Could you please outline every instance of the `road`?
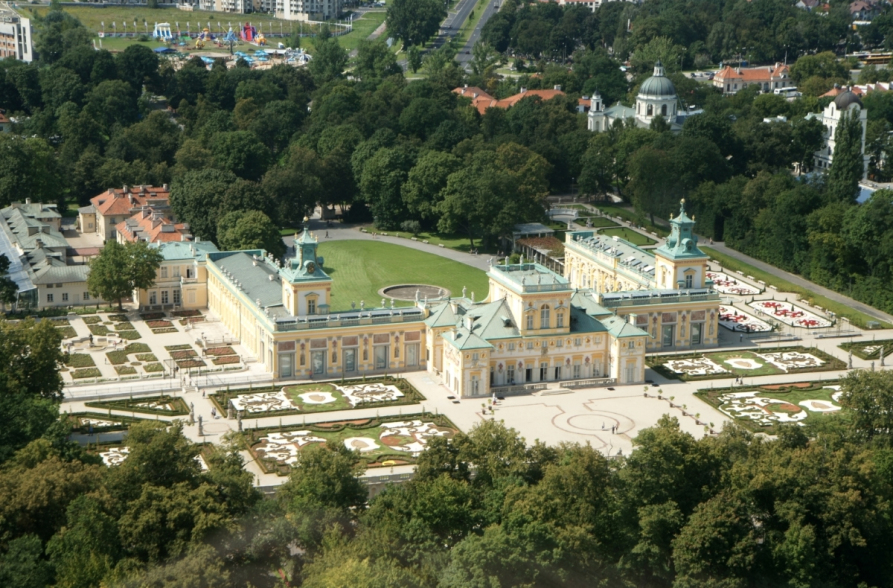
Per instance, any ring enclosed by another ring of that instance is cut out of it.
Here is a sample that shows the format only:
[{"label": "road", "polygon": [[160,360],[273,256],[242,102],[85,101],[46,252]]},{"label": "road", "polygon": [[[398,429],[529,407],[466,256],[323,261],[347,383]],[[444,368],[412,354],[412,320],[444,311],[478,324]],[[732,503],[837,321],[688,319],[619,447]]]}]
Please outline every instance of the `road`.
[{"label": "road", "polygon": [[[441,30],[435,39],[430,50],[437,50],[458,34],[459,27],[471,16],[471,12],[477,4],[477,0],[460,0],[454,11],[449,12],[441,26]],[[455,59],[465,68],[471,59],[471,47],[479,40],[483,26],[498,10],[499,0],[487,0],[483,7],[484,13],[477,25],[471,34],[468,41],[461,49]]]}]

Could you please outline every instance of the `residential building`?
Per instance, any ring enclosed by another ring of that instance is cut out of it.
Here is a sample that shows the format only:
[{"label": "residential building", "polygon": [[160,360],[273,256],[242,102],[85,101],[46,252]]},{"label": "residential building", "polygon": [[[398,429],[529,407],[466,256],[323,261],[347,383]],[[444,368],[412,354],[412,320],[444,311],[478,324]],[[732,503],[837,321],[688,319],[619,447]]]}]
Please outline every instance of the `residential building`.
[{"label": "residential building", "polygon": [[683,200],[678,217],[670,219],[671,233],[666,242],[654,251],[644,250],[620,238],[603,236],[594,231],[567,231],[565,247],[565,275],[573,288],[591,291],[594,303],[648,332],[647,347],[648,351],[712,347],[718,346],[719,297],[707,276],[707,256],[697,246],[698,239],[693,230],[695,223],[685,212]]},{"label": "residential building", "polygon": [[0,18],[0,59],[11,58],[26,62],[32,62],[34,58],[32,42],[32,35],[30,19],[7,15]]},{"label": "residential building", "polygon": [[662,117],[668,122],[673,132],[679,132],[683,126],[676,118],[682,113],[678,107],[678,99],[674,85],[670,79],[666,77],[662,64],[659,60],[655,66],[653,76],[642,82],[637,95],[635,108],[628,107],[619,103],[607,108],[599,93],[595,92],[590,96],[587,123],[588,129],[593,132],[605,132],[618,120],[633,120],[637,126],[647,128],[656,117]]},{"label": "residential building", "polygon": [[713,86],[721,89],[724,95],[732,95],[748,86],[757,85],[763,93],[772,92],[776,89],[793,87],[793,83],[790,77],[789,67],[785,64],[777,63],[773,66],[745,68],[727,66],[713,76]]},{"label": "residential building", "polygon": [[276,17],[288,20],[298,20],[302,21],[317,20],[329,20],[341,17],[343,0],[260,0],[265,4],[273,6]]},{"label": "residential building", "polygon": [[863,178],[867,173],[870,158],[865,151],[865,145],[867,125],[867,111],[864,107],[858,95],[849,89],[846,89],[835,97],[833,101],[820,113],[809,113],[806,118],[815,118],[820,120],[824,126],[824,143],[821,149],[815,153],[814,160],[815,167],[820,170],[827,170],[833,162],[835,143],[835,132],[844,114],[858,117],[862,128],[861,139],[861,149],[863,156]]},{"label": "residential building", "polygon": [[0,132],[11,132],[12,128],[12,122],[6,115],[6,111],[0,108]]},{"label": "residential building", "polygon": [[106,240],[112,240],[117,239],[117,225],[125,221],[147,206],[157,213],[170,215],[169,198],[169,188],[166,184],[161,187],[156,187],[143,185],[133,186],[124,185],[121,190],[111,188],[90,200],[91,204],[85,207],[79,208],[78,223],[78,230],[82,233],[95,233],[101,235]]},{"label": "residential building", "polygon": [[857,0],[849,4],[848,9],[853,20],[864,21],[869,21],[881,11],[882,9],[879,2],[868,0]]},{"label": "residential building", "polygon": [[489,108],[493,107],[507,109],[513,106],[522,99],[527,97],[536,96],[545,101],[565,94],[559,85],[550,90],[530,90],[522,87],[520,92],[514,95],[504,99],[498,100],[481,89],[477,87],[471,87],[467,86],[454,88],[453,92],[467,98],[470,98],[474,107],[482,114]]},{"label": "residential building", "polygon": [[115,226],[118,243],[143,241],[152,243],[176,241],[192,241],[192,236],[188,224],[175,222],[169,217],[169,212],[157,211],[150,207],[139,210],[135,215]]},{"label": "residential building", "polygon": [[204,241],[155,243],[164,259],[154,288],[135,294],[142,308],[181,306],[185,308],[209,308],[266,370],[279,378],[329,378],[425,370],[461,397],[486,397],[512,386],[542,386],[544,382],[637,383],[644,381],[645,351],[648,333],[597,303],[593,293],[576,291],[567,279],[535,263],[492,266],[488,274],[490,295],[476,301],[474,293],[423,301],[418,295],[411,306],[380,305],[351,304],[352,310],[331,311],[332,278],[323,269],[323,260],[317,254],[317,239],[306,230],[295,239],[296,257],[280,263],[262,250],[220,252]]},{"label": "residential building", "polygon": [[41,308],[74,306],[102,302],[89,296],[86,285],[89,268],[83,264],[76,264],[68,257],[69,247],[68,242],[60,232],[61,217],[54,204],[33,203],[28,199],[23,203],[14,203],[0,211],[0,252],[10,260],[9,274],[19,289],[18,306],[37,309]]}]

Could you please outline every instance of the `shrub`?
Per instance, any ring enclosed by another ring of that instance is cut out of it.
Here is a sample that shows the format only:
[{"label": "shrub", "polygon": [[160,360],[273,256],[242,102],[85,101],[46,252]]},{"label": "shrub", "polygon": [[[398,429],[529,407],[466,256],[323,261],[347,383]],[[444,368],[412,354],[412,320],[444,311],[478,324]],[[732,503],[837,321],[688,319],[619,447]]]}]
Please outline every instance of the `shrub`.
[{"label": "shrub", "polygon": [[165,318],[165,312],[151,312],[147,313],[140,314],[140,318],[146,321],[156,320]]},{"label": "shrub", "polygon": [[202,316],[202,313],[198,310],[183,310],[179,311],[173,311],[171,316],[182,317],[195,317]]},{"label": "shrub", "polygon": [[149,362],[156,362],[157,358],[154,354],[150,353],[143,353],[135,355],[138,361]]},{"label": "shrub", "polygon": [[405,232],[410,233],[415,236],[421,232],[421,226],[418,220],[406,220],[401,223],[401,230]]},{"label": "shrub", "polygon": [[94,378],[101,377],[101,371],[97,368],[93,367],[93,368],[76,369],[72,374],[73,379]]},{"label": "shrub", "polygon": [[186,360],[178,360],[177,365],[181,368],[188,369],[186,368],[204,367],[207,365],[204,361],[196,359],[188,359]]},{"label": "shrub", "polygon": [[136,368],[129,366],[116,366],[115,368],[117,373],[120,375],[127,375],[136,374],[137,372]]},{"label": "shrub", "polygon": [[75,353],[70,355],[66,365],[76,368],[96,367],[94,366],[96,365],[91,355],[85,354],[79,354]]},{"label": "shrub", "polygon": [[102,325],[96,324],[92,324],[88,326],[91,333],[96,336],[107,336],[110,332],[108,328]]},{"label": "shrub", "polygon": [[163,367],[161,363],[150,363],[143,366],[143,371],[150,373],[155,372],[159,372],[163,371]]}]

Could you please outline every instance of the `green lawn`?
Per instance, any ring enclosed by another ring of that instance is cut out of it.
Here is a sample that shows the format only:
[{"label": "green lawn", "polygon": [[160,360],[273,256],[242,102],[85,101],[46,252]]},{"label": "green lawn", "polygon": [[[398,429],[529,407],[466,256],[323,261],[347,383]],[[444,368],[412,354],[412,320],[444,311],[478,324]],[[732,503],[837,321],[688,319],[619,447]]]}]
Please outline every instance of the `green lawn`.
[{"label": "green lawn", "polygon": [[853,355],[865,360],[879,360],[880,356],[881,348],[883,348],[885,358],[893,352],[893,340],[887,338],[886,340],[851,342],[842,343],[839,347],[848,352],[852,350]]},{"label": "green lawn", "polygon": [[[467,235],[461,234],[421,232],[416,235],[402,231],[388,231],[387,236],[398,236],[402,238],[410,239],[415,236],[418,241],[428,241],[428,243],[437,246],[442,245],[446,248],[455,250],[460,252],[467,253],[471,250],[471,243]],[[479,239],[475,237],[475,246],[482,253],[488,252],[495,253],[495,246],[489,250],[484,250]],[[372,232],[371,228],[367,231]]]},{"label": "green lawn", "polygon": [[867,329],[867,323],[871,321],[879,322],[882,329],[890,328],[890,325],[846,305],[816,294],[792,283],[739,260],[723,254],[709,247],[700,246],[701,250],[720,263],[724,268],[730,272],[742,271],[745,275],[752,276],[756,279],[764,281],[768,285],[774,285],[778,291],[789,292],[798,294],[806,300],[836,314],[840,317],[845,317],[850,320],[853,325],[863,329]]},{"label": "green lawn", "polygon": [[[332,311],[349,310],[353,301],[358,305],[364,299],[367,308],[379,306],[382,296],[377,292],[384,287],[397,284],[429,284],[449,289],[454,297],[460,295],[463,287],[467,287],[469,296],[474,291],[478,300],[484,299],[488,292],[488,279],[483,271],[446,258],[385,242],[348,240],[350,241],[322,242],[319,247],[319,254],[325,258],[324,270],[332,277]],[[410,303],[396,303],[402,307]]]},{"label": "green lawn", "polygon": [[638,246],[645,246],[654,245],[656,241],[633,230],[625,227],[619,227],[615,228],[610,228],[599,231],[599,234],[611,236],[616,236]]},{"label": "green lawn", "polygon": [[604,203],[599,203],[594,206],[603,212],[612,216],[618,216],[628,222],[638,224],[641,222],[643,227],[650,232],[654,232],[661,237],[666,237],[669,233],[669,229],[653,224],[646,218],[640,218],[633,212],[616,204]]},{"label": "green lawn", "polygon": [[618,227],[619,225],[615,222],[605,217],[598,216],[588,217],[590,216],[584,217],[580,216],[574,221],[578,226],[586,227],[587,222],[591,221],[592,228],[613,227]]}]

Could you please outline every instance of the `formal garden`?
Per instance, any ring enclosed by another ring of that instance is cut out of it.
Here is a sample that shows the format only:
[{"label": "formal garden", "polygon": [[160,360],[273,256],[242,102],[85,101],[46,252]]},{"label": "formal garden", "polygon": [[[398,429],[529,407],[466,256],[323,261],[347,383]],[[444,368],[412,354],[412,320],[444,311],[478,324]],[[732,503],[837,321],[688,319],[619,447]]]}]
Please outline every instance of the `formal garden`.
[{"label": "formal garden", "polygon": [[328,422],[286,427],[275,427],[252,429],[245,432],[243,436],[250,451],[265,472],[287,475],[292,465],[298,463],[300,450],[310,445],[323,444],[340,444],[357,453],[366,467],[384,467],[414,463],[419,454],[425,450],[429,439],[436,437],[452,438],[459,430],[445,415],[422,414]]},{"label": "formal garden", "polygon": [[424,396],[405,379],[392,377],[349,380],[340,382],[312,383],[289,386],[274,386],[259,388],[221,390],[209,396],[217,409],[226,415],[230,405],[244,417],[258,418],[361,408],[416,404],[425,401]]},{"label": "formal garden", "polygon": [[747,305],[754,309],[758,315],[766,315],[786,324],[795,327],[803,327],[811,329],[818,328],[826,328],[832,326],[832,321],[819,315],[816,313],[798,306],[792,303],[772,300],[759,300],[752,301]]},{"label": "formal garden", "polygon": [[171,416],[183,416],[188,415],[190,411],[185,401],[181,397],[162,395],[156,396],[86,402],[84,406],[108,411],[112,410],[154,415]]},{"label": "formal garden", "polygon": [[747,333],[772,331],[772,325],[740,309],[734,307],[721,305],[719,308],[719,324],[726,329],[736,332]]},{"label": "formal garden", "polygon": [[706,275],[709,279],[713,281],[713,287],[717,292],[742,296],[751,296],[760,294],[763,291],[755,286],[746,283],[737,278],[722,272],[714,271],[708,271]]},{"label": "formal garden", "polygon": [[747,387],[718,388],[699,390],[696,395],[728,416],[736,422],[753,431],[775,433],[778,425],[794,423],[802,425],[839,414],[841,410],[839,402],[841,394],[839,385],[836,380]]},{"label": "formal garden", "polygon": [[885,358],[893,352],[893,339],[883,339],[885,340],[854,342],[853,341],[842,343],[839,347],[849,353],[864,360],[875,361],[880,359],[882,352]]},{"label": "formal garden", "polygon": [[647,357],[648,366],[667,378],[687,381],[739,377],[751,377],[795,373],[846,370],[846,363],[816,348],[797,347],[768,349],[763,352],[747,351],[725,351],[705,352],[677,355],[656,355]]},{"label": "formal garden", "polygon": [[72,432],[78,434],[94,434],[126,430],[133,424],[147,420],[156,420],[131,416],[112,414],[110,410],[106,410],[106,412],[94,412],[88,411],[73,413],[68,413],[64,415],[68,422],[72,427]]}]

